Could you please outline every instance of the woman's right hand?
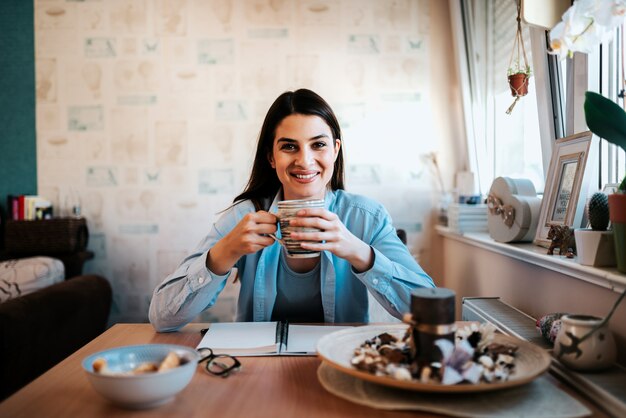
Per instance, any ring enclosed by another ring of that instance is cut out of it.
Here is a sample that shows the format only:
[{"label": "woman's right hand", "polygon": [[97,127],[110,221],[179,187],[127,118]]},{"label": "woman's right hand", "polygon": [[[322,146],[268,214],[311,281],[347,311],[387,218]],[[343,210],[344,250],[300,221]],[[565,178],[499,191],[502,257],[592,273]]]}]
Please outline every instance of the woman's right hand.
[{"label": "woman's right hand", "polygon": [[211,248],[207,257],[206,266],[210,270],[215,274],[222,275],[227,273],[242,256],[256,252],[274,243],[274,239],[266,234],[276,234],[277,226],[277,218],[275,215],[265,211],[259,211],[246,214],[234,228]]}]

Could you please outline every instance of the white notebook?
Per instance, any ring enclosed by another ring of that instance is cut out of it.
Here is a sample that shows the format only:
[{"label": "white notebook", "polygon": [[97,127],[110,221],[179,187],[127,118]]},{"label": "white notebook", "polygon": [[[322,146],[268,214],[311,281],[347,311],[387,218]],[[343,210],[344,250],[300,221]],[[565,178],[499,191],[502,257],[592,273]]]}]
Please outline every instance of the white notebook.
[{"label": "white notebook", "polygon": [[265,356],[288,355],[315,355],[317,341],[324,335],[343,329],[350,328],[350,326],[318,325],[297,325],[277,321],[272,322],[250,322],[212,323],[196,348],[208,347],[212,349],[215,354],[227,354],[239,356]]}]

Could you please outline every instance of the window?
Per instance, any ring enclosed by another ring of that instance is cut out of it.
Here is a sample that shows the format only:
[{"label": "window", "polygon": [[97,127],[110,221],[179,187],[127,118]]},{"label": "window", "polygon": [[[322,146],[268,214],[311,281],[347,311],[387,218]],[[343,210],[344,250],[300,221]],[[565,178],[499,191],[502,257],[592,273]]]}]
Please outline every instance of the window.
[{"label": "window", "polygon": [[[507,74],[517,27],[517,2],[513,0],[488,1],[471,0],[459,2],[464,34],[467,60],[468,78],[471,92],[469,102],[471,117],[466,119],[468,126],[470,166],[475,173],[479,184],[479,190],[483,195],[487,192],[494,178],[501,176],[530,179],[539,193],[544,189],[544,178],[538,117],[537,100],[535,93],[535,77],[530,77],[529,92],[517,102],[511,114],[505,113],[514,100],[508,85]],[[529,30],[523,27],[523,36],[528,62],[532,66]],[[466,101],[466,114],[469,109]]]},{"label": "window", "polygon": [[[468,0],[451,3],[458,22],[462,22],[462,33],[455,35],[461,38],[459,56],[465,61],[461,68],[461,78],[469,87],[469,95],[463,99],[466,117],[470,169],[476,174],[480,193],[486,194],[494,178],[500,176],[528,178],[533,182],[538,193],[542,193],[544,188],[544,172],[551,148],[550,141],[587,130],[582,107],[585,90],[596,91],[624,106],[625,73],[625,28],[618,28],[612,41],[598,47],[597,52],[589,55],[575,54],[574,59],[561,60],[551,55],[533,60],[531,56],[530,37],[536,43],[547,43],[547,33],[537,29],[530,30],[523,26],[523,36],[529,62],[537,63],[545,59],[547,69],[537,68],[537,77],[530,77],[529,93],[518,102],[510,116],[504,112],[513,101],[506,76],[516,29],[517,0],[497,0],[491,1]],[[598,173],[592,187],[600,190],[607,184],[619,183],[626,173],[626,155],[622,149],[601,140],[598,146]],[[540,83],[539,92],[550,90],[549,98],[538,99],[535,84]],[[552,113],[548,117],[538,114],[539,109]],[[540,33],[546,36],[537,38],[534,34]],[[580,78],[581,70],[585,76]]]},{"label": "window", "polygon": [[[567,102],[574,102],[576,93],[580,96],[587,90],[597,91],[606,97],[624,106],[624,93],[626,78],[624,74],[624,35],[624,27],[619,27],[611,41],[599,46],[595,52],[586,56],[575,53],[574,59],[566,59],[558,62],[558,69],[555,74],[559,88],[553,91],[553,100],[558,103],[562,103],[563,112],[554,112],[559,119],[558,124],[566,129],[561,133],[557,132],[556,138],[572,134],[578,130],[587,129],[583,121],[576,121],[573,106],[567,106]],[[592,185],[598,190],[602,190],[605,185],[619,183],[626,173],[626,157],[624,151],[618,147],[603,140],[598,144],[598,164],[597,185]],[[585,60],[587,78],[578,82],[582,85],[576,85],[572,73],[577,60]]]},{"label": "window", "polygon": [[[624,72],[625,49],[624,42],[625,39],[624,26],[618,28],[612,41],[599,47],[600,53],[597,61],[588,63],[591,65],[597,65],[598,71],[593,74],[597,74],[598,80],[593,80],[599,87],[598,91],[606,97],[624,106],[624,97],[626,85],[626,76]],[[619,183],[624,177],[626,173],[626,159],[625,152],[616,146],[609,143],[603,140],[600,145],[599,160],[599,181],[598,188],[601,189],[606,183]]]}]

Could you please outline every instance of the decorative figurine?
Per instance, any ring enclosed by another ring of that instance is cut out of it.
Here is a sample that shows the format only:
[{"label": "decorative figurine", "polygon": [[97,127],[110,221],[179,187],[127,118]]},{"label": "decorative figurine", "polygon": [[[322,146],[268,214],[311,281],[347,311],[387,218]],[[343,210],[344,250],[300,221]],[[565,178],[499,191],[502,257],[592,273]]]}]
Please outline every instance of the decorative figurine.
[{"label": "decorative figurine", "polygon": [[551,242],[547,252],[548,255],[553,255],[554,249],[559,248],[559,255],[567,255],[568,251],[572,257],[575,253],[576,249],[574,234],[574,230],[566,225],[550,225],[550,228],[547,237]]}]

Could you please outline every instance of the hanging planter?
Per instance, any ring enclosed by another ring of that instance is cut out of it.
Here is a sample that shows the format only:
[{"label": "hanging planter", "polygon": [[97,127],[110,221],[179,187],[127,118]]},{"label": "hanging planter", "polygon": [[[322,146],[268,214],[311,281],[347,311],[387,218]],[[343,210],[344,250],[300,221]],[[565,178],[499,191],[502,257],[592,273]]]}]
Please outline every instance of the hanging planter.
[{"label": "hanging planter", "polygon": [[512,95],[515,99],[511,106],[507,109],[506,113],[510,114],[519,99],[528,94],[528,84],[531,73],[531,69],[528,63],[523,38],[520,14],[522,10],[518,2],[517,11],[517,29],[513,45],[513,49],[510,57],[509,66],[507,73],[510,90]]},{"label": "hanging planter", "polygon": [[512,97],[521,97],[525,96],[528,92],[528,83],[530,76],[525,73],[516,73],[508,76],[509,86],[511,90]]}]

